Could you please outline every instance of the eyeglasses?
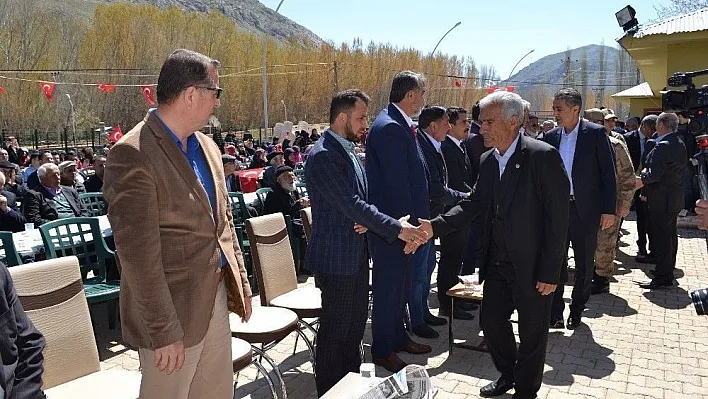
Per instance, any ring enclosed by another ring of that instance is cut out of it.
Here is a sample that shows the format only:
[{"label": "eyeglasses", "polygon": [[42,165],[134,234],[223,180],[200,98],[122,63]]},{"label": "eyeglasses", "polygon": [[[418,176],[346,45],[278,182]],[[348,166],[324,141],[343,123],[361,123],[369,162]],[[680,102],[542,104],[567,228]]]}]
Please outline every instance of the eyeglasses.
[{"label": "eyeglasses", "polygon": [[212,87],[198,86],[194,86],[195,88],[207,90],[216,92],[216,99],[220,99],[223,89],[219,87]]}]

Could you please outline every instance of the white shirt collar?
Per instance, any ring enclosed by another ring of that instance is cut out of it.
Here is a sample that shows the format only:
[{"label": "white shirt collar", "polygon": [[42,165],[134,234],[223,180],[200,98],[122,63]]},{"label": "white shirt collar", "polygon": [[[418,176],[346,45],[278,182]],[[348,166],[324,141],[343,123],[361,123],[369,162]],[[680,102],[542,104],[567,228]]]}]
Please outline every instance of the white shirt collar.
[{"label": "white shirt collar", "polygon": [[499,164],[500,179],[503,174],[506,166],[511,157],[514,153],[516,149],[521,134],[518,134],[515,139],[510,146],[506,151],[504,155],[502,155],[497,148],[493,148],[493,153]]},{"label": "white shirt collar", "polygon": [[[567,134],[574,134],[578,133],[580,121],[582,121],[579,119],[573,130]],[[565,134],[566,132],[564,125],[563,127],[562,125],[561,134]]]},{"label": "white shirt collar", "polygon": [[415,125],[413,121],[397,104],[393,103],[392,103],[398,110],[403,116],[405,120],[409,127]]},{"label": "white shirt collar", "polygon": [[441,153],[441,143],[436,140],[430,135],[422,129],[425,134],[431,143],[438,153]]},{"label": "white shirt collar", "polygon": [[449,134],[446,136],[448,137],[461,149],[462,149],[461,145],[461,141]]}]

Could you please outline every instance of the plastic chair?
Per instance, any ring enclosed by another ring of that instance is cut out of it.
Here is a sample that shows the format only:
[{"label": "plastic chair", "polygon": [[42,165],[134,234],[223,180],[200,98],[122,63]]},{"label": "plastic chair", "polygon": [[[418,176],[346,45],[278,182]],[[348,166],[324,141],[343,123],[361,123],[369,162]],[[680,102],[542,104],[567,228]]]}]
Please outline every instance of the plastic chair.
[{"label": "plastic chair", "polygon": [[268,193],[272,191],[272,189],[267,187],[265,188],[260,188],[256,190],[256,196],[257,198],[254,204],[254,205],[257,210],[259,215],[263,214],[265,199]]},{"label": "plastic chair", "polygon": [[15,266],[23,264],[22,258],[17,251],[15,246],[14,241],[13,233],[9,232],[0,232],[0,249],[4,251],[4,257],[2,259],[8,267]]},{"label": "plastic chair", "polygon": [[296,185],[295,186],[297,191],[301,198],[303,197],[307,197],[308,195],[307,187],[305,183],[296,183]]},{"label": "plastic chair", "polygon": [[90,217],[62,219],[47,223],[39,227],[44,244],[47,259],[54,259],[66,256],[76,256],[79,260],[82,276],[86,276],[90,270],[98,270],[98,274],[91,278],[85,278],[83,282],[86,298],[89,304],[108,302],[109,328],[114,329],[117,310],[117,304],[120,292],[120,281],[107,281],[107,263],[115,261],[115,253],[108,248],[101,231],[98,219]]},{"label": "plastic chair", "polygon": [[87,210],[88,216],[94,217],[106,215],[108,211],[108,205],[104,198],[102,193],[90,192],[92,193],[83,193],[79,195],[80,200]]}]

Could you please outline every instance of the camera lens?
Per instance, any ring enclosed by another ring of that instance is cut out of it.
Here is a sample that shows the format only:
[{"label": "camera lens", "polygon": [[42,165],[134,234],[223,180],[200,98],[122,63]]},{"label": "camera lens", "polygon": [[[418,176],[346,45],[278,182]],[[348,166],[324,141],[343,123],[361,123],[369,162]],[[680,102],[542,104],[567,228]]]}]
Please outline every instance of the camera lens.
[{"label": "camera lens", "polygon": [[696,310],[697,315],[706,315],[708,308],[708,288],[704,289],[696,290],[691,293],[692,301]]}]

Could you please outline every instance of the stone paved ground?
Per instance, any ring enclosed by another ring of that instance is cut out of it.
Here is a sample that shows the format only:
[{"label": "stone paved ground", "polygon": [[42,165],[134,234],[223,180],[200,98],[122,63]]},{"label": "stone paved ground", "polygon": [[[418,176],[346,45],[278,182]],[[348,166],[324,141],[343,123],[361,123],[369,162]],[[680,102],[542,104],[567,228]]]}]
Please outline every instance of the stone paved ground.
[{"label": "stone paved ground", "polygon": [[[635,281],[645,280],[651,266],[634,263],[636,232],[636,223],[628,219],[623,226],[625,233],[616,260],[617,269],[610,293],[592,297],[583,318],[585,324],[574,331],[554,332],[550,334],[543,384],[539,397],[556,399],[571,398],[577,399],[592,398],[622,399],[627,398],[703,398],[708,396],[708,317],[696,315],[688,293],[694,289],[708,287],[708,257],[703,233],[686,229],[679,230],[679,247],[677,263],[677,274],[679,285],[665,291],[649,292],[636,287]],[[425,365],[439,391],[437,398],[478,398],[478,388],[499,376],[488,354],[458,349],[449,357],[446,327],[439,327],[441,338],[434,340],[417,339],[433,346],[433,353],[429,356],[402,354],[404,361]],[[316,393],[312,371],[305,346],[301,342],[293,356],[294,337],[290,337],[275,347],[271,353],[282,365],[289,398],[316,398]],[[119,331],[107,330],[103,307],[95,309],[98,343],[103,367],[138,370],[137,352],[125,348],[121,343]],[[250,367],[238,375],[237,397],[256,398],[270,398],[269,391],[262,378],[256,379],[255,368]],[[455,322],[456,337],[478,342],[479,329],[476,320]],[[365,343],[371,343],[370,329],[366,329]],[[386,375],[385,370],[377,368],[377,376]],[[431,305],[436,306],[435,295],[431,295]],[[568,302],[571,289],[566,289],[566,298]],[[367,346],[367,359],[371,361]],[[508,394],[500,398],[511,398]]]}]

